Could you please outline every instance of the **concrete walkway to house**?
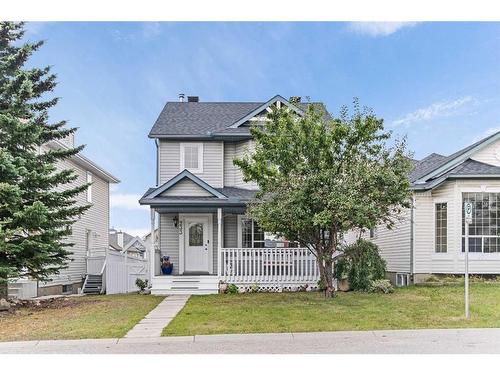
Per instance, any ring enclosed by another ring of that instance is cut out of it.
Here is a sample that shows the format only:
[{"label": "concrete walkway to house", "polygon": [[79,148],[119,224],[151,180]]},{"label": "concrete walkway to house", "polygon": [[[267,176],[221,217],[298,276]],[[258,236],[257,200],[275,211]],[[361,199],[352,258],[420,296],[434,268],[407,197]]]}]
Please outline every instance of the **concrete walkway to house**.
[{"label": "concrete walkway to house", "polygon": [[386,353],[395,354],[466,354],[493,353],[500,354],[500,329],[492,328],[483,329],[435,329],[413,330],[359,331],[304,333],[258,334],[206,335],[194,336],[109,339],[11,342],[0,343],[0,353],[27,353],[62,354],[66,353],[101,354],[121,353],[140,354],[169,353],[167,354],[230,354],[234,353],[245,354],[249,353],[268,354],[283,353],[292,354],[315,353],[326,353],[339,354],[343,353],[374,354]]},{"label": "concrete walkway to house", "polygon": [[188,295],[173,295],[165,298],[156,308],[151,311],[137,324],[126,334],[125,338],[149,338],[160,337],[163,330],[185,305],[190,296]]}]

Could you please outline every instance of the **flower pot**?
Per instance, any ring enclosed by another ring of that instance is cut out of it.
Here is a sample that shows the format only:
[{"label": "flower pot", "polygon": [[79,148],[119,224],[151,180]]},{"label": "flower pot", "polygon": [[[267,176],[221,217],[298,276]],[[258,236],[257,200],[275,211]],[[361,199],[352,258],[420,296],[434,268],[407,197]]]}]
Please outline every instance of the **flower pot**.
[{"label": "flower pot", "polygon": [[173,269],[173,265],[168,266],[162,267],[161,268],[162,274],[165,275],[170,275],[172,273]]}]

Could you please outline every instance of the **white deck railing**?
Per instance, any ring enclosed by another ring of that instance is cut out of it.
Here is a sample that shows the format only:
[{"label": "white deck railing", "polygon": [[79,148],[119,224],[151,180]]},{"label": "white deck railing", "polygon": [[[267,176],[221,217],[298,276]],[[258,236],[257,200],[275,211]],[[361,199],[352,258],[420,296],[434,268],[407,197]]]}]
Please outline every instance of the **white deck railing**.
[{"label": "white deck railing", "polygon": [[266,284],[307,284],[316,283],[319,279],[319,272],[315,256],[306,248],[222,248],[220,257],[221,275],[223,280],[229,283],[241,283],[245,284],[249,283]]}]

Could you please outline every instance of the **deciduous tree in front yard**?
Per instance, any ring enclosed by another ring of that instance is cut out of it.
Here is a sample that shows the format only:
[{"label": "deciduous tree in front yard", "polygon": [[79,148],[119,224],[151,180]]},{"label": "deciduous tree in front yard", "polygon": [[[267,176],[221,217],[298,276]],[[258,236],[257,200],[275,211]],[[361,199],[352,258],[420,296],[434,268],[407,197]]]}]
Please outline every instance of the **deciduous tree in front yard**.
[{"label": "deciduous tree in front yard", "polygon": [[71,148],[42,152],[41,146],[50,141],[62,140],[76,130],[64,127],[64,122],[48,123],[48,110],[57,103],[57,98],[46,98],[56,85],[55,77],[48,68],[25,67],[29,57],[42,46],[41,42],[35,43],[21,42],[24,33],[22,23],[0,22],[0,294],[5,294],[7,279],[11,277],[29,276],[39,280],[45,280],[65,266],[71,244],[64,239],[71,233],[71,224],[89,207],[76,205],[76,198],[87,186],[68,187],[77,177],[73,171],[57,169],[55,163],[78,153],[82,148]]},{"label": "deciduous tree in front yard", "polygon": [[252,126],[250,131],[255,141],[255,153],[234,161],[242,169],[245,180],[257,182],[261,191],[249,208],[249,213],[259,224],[264,231],[271,232],[307,246],[318,260],[321,281],[328,295],[333,295],[332,265],[334,252],[338,249],[344,234],[351,229],[372,228],[377,224],[384,223],[391,227],[400,211],[410,205],[409,183],[407,175],[411,166],[404,141],[396,141],[389,147],[390,133],[384,131],[382,119],[377,118],[371,110],[361,110],[355,100],[354,111],[351,115],[346,107],[342,109],[339,116],[333,119],[328,119],[310,104],[303,118],[284,108],[275,108],[268,116],[270,121],[261,126]]}]

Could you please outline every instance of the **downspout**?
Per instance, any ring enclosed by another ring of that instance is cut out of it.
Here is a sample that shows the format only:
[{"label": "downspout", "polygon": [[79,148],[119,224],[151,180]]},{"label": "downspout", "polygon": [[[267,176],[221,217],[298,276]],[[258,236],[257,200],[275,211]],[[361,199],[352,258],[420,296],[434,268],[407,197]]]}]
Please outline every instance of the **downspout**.
[{"label": "downspout", "polygon": [[415,221],[415,197],[413,193],[412,198],[411,212],[410,239],[410,275],[411,283],[415,282],[414,281],[414,235],[415,229],[414,231]]}]

